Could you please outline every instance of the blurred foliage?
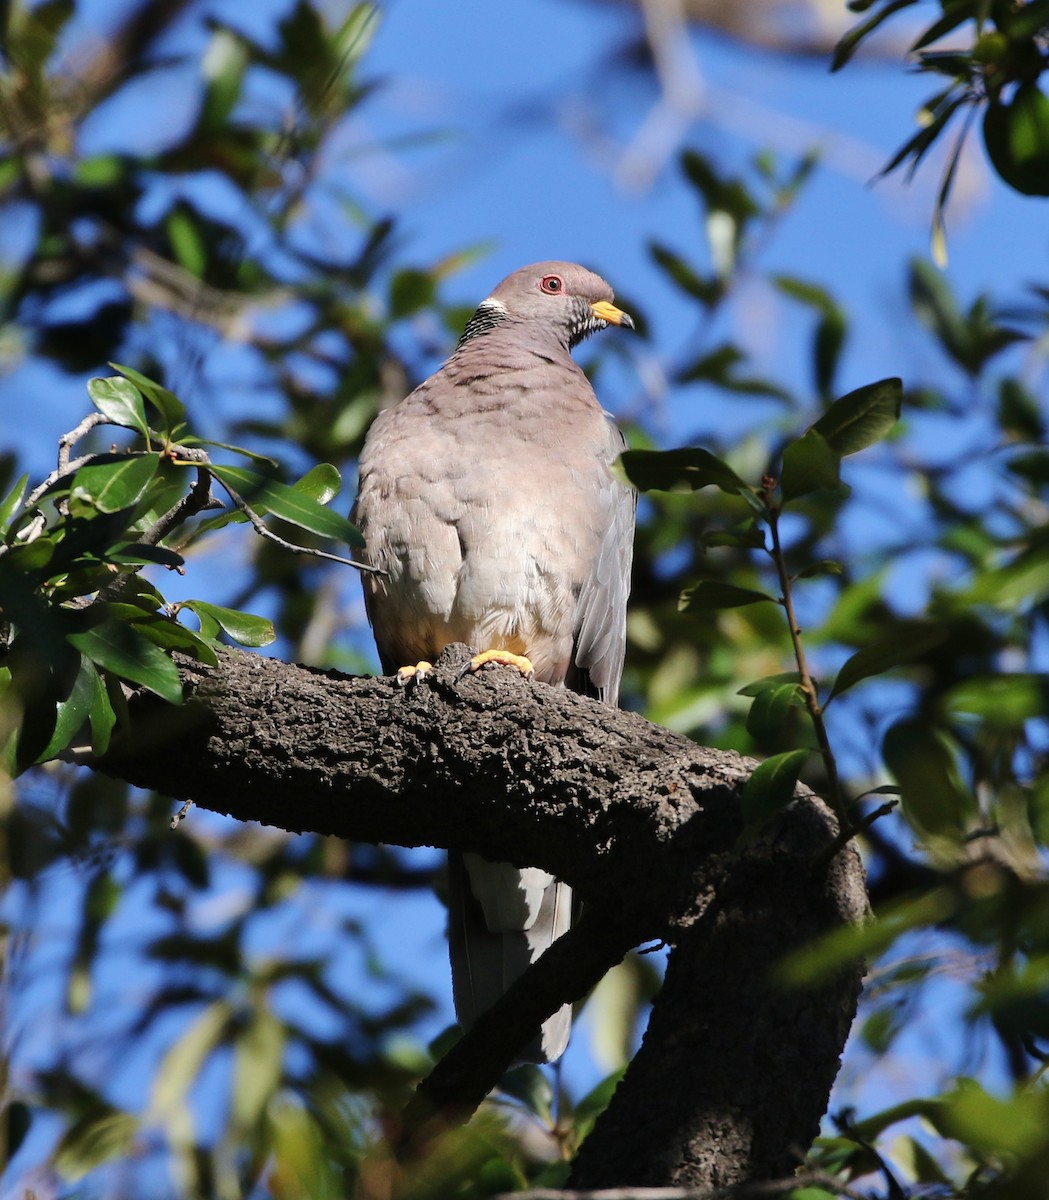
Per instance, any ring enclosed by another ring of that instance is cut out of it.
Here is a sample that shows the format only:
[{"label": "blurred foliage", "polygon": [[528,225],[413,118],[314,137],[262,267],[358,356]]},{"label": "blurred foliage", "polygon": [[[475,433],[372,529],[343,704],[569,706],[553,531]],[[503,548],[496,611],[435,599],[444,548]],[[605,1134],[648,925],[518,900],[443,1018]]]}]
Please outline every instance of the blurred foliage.
[{"label": "blurred foliage", "polygon": [[[634,957],[601,984],[592,1001],[596,1056],[608,1077],[582,1098],[533,1067],[518,1068],[474,1124],[435,1141],[415,1167],[393,1162],[383,1134],[434,1054],[417,1032],[433,1001],[402,981],[347,899],[366,887],[429,892],[439,872],[415,856],[196,817],[173,823],[171,804],[56,759],[68,746],[102,746],[121,717],[122,679],[176,700],[170,649],[209,659],[218,643],[275,644],[282,656],[359,670],[364,653],[336,638],[339,571],[290,548],[353,554],[340,470],[352,464],[371,417],[450,347],[467,314],[444,299],[448,280],[476,249],[424,267],[409,261],[392,217],[366,213],[336,162],[374,85],[365,72],[375,10],[352,4],[334,21],[303,0],[258,40],[180,0],[163,0],[120,15],[102,46],[71,54],[72,0],[2,8],[0,227],[12,230],[0,275],[0,403],[10,405],[35,366],[95,377],[53,474],[31,481],[8,454],[0,460],[0,734],[5,938],[2,1156],[15,1180],[76,1195],[475,1196],[564,1181],[567,1160],[607,1102],[659,979],[648,958]],[[624,702],[702,742],[764,757],[744,800],[754,824],[777,809],[799,776],[837,806],[866,852],[878,919],[814,947],[785,967],[793,983],[819,976],[861,949],[874,962],[852,1055],[867,1064],[906,1062],[948,980],[966,1053],[882,1113],[834,1112],[834,1128],[812,1148],[806,1198],[860,1185],[872,1194],[1041,1197],[1049,1159],[1044,1073],[1049,1035],[1049,798],[1046,637],[1048,456],[1042,403],[1049,289],[1003,302],[957,297],[944,273],[918,260],[907,269],[912,336],[924,336],[921,377],[843,390],[839,376],[855,322],[824,285],[764,268],[763,255],[818,164],[761,156],[740,176],[688,149],[677,182],[698,200],[699,223],[649,247],[698,323],[671,369],[671,386],[738,414],[733,435],[661,452],[638,424],[621,468],[642,487]],[[951,74],[926,138],[899,158],[918,160],[957,109],[983,103],[1040,137],[1040,124],[1012,112],[1041,69],[1045,4],[947,4],[921,44],[920,68]],[[123,95],[178,68],[188,115],[152,140],[86,158],[78,149],[84,124]],[[743,285],[809,321],[809,387],[762,374],[731,332]],[[971,22],[979,40],[950,64],[921,48]],[[1028,181],[1029,158],[1000,165],[1005,182]],[[242,404],[233,381],[245,368],[252,383]],[[611,347],[590,365],[604,383]],[[866,26],[903,8],[879,4]]]},{"label": "blurred foliage", "polygon": [[[1049,2],[1039,0],[928,0],[928,7],[938,9],[938,15],[916,36],[908,51],[918,72],[933,76],[938,90],[924,103],[917,116],[918,131],[904,143],[883,170],[886,174],[907,163],[910,174],[958,116],[962,124],[947,156],[933,218],[933,258],[942,265],[946,262],[945,212],[961,151],[973,123],[982,111],[982,139],[988,157],[999,178],[1021,194],[1049,196],[1049,99],[1038,82],[1049,63]],[[838,42],[831,68],[840,69],[872,34],[887,21],[918,4],[921,0],[849,0],[848,9],[866,15]]]}]

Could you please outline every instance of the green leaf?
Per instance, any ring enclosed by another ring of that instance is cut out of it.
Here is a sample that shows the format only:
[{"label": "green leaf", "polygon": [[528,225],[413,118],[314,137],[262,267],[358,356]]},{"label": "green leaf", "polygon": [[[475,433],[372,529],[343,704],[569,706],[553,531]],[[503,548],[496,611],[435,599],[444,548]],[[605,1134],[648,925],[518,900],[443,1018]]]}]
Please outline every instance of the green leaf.
[{"label": "green leaf", "polygon": [[28,483],[29,474],[23,474],[16,482],[11,490],[0,503],[0,535],[6,534],[13,516],[20,506]]},{"label": "green leaf", "polygon": [[179,607],[193,611],[201,620],[202,632],[206,632],[215,626],[205,623],[209,620],[222,629],[238,644],[249,647],[260,647],[275,641],[276,635],[273,623],[265,618],[197,600],[180,601]]},{"label": "green leaf", "polygon": [[900,785],[903,812],[919,833],[945,837],[957,841],[964,836],[966,820],[974,807],[959,780],[953,753],[939,732],[919,718],[904,718],[887,729],[882,745],[882,757]]},{"label": "green leaf", "polygon": [[50,563],[58,547],[58,541],[54,538],[42,536],[30,542],[13,544],[5,558],[7,568],[26,575],[41,570]]},{"label": "green leaf", "polygon": [[789,393],[764,379],[736,374],[734,368],[747,357],[744,352],[731,343],[727,343],[701,355],[677,371],[674,377],[675,382],[682,384],[701,381],[713,384],[724,390],[751,395],[760,395],[789,400]]},{"label": "green leaf", "polygon": [[766,540],[764,532],[755,521],[748,521],[727,530],[712,530],[701,534],[702,545],[709,547],[730,546],[751,549],[766,549]]},{"label": "green leaf", "polygon": [[160,415],[162,420],[162,432],[168,437],[173,439],[185,421],[185,409],[181,402],[167,389],[130,367],[111,362],[110,365],[138,387],[145,397],[150,402]]},{"label": "green leaf", "polygon": [[713,580],[704,580],[684,590],[679,601],[679,611],[703,611],[739,607],[766,601],[775,602],[774,597],[763,592]]},{"label": "green leaf", "polygon": [[108,749],[112,732],[116,722],[116,715],[105,683],[92,666],[97,683],[89,706],[88,719],[90,724],[92,752],[97,756],[105,754]]},{"label": "green leaf", "polygon": [[325,462],[316,465],[292,485],[292,489],[323,505],[327,505],[339,492],[342,480],[339,471],[332,465]]},{"label": "green leaf", "polygon": [[877,912],[876,918],[857,925],[846,925],[833,930],[787,956],[780,970],[784,981],[794,986],[815,984],[824,981],[847,964],[863,958],[876,959],[902,935],[915,928],[936,925],[947,920],[957,909],[957,895],[952,887],[943,886],[897,902]]},{"label": "green leaf", "polygon": [[729,494],[752,490],[727,464],[705,449],[687,447],[666,451],[642,450],[627,450],[620,457],[617,464],[628,481],[641,491],[658,490],[667,491],[681,487],[697,490],[706,486],[714,486]]},{"label": "green leaf", "polygon": [[842,564],[834,560],[824,559],[806,565],[797,572],[794,579],[802,579],[830,575],[841,575],[843,571]]},{"label": "green leaf", "polygon": [[800,687],[797,683],[781,683],[763,689],[755,697],[748,713],[746,721],[746,728],[751,735],[759,739],[774,737],[782,733],[790,709],[799,707],[804,703]]},{"label": "green leaf", "polygon": [[714,276],[700,274],[678,254],[656,241],[650,241],[648,245],[649,253],[654,260],[677,286],[688,295],[708,307],[714,305],[724,292],[724,284]]},{"label": "green leaf", "polygon": [[177,705],[182,702],[182,686],[176,666],[167,655],[140,632],[128,624],[108,618],[100,624],[81,632],[69,634],[67,640],[99,667],[127,681],[141,685],[172,704]]},{"label": "green leaf", "polygon": [[909,47],[908,53],[913,53],[939,40],[952,31],[960,24],[976,17],[979,0],[956,0],[947,6],[945,14],[928,26],[924,31]]},{"label": "green leaf", "polygon": [[203,278],[207,267],[207,247],[192,213],[183,204],[171,209],[165,222],[166,230],[174,258],[185,271],[197,278]]},{"label": "green leaf", "polygon": [[934,625],[918,625],[899,629],[890,637],[871,644],[853,654],[843,665],[837,675],[826,703],[866,678],[881,674],[913,661],[946,640],[948,632],[945,628]]},{"label": "green leaf", "polygon": [[871,16],[848,31],[839,41],[834,51],[830,68],[832,72],[836,72],[847,63],[863,40],[867,37],[883,22],[894,13],[917,2],[917,0],[890,0],[890,2]]},{"label": "green leaf", "polygon": [[209,665],[216,665],[218,660],[213,646],[208,638],[180,624],[169,616],[154,612],[146,612],[134,604],[111,603],[108,607],[109,613],[118,620],[127,622],[151,642],[166,652],[177,650]]},{"label": "green leaf", "polygon": [[997,1159],[1003,1157],[1011,1162],[1013,1172],[1023,1171],[1027,1184],[1019,1183],[1013,1194],[1017,1196],[1036,1195],[1039,1183],[1044,1182],[1044,1163],[1049,1144],[1049,1107],[1044,1090],[1022,1090],[1003,1100],[991,1095],[975,1082],[963,1080],[957,1089],[943,1098],[937,1128],[946,1135]]},{"label": "green leaf", "polygon": [[211,38],[201,60],[201,72],[206,85],[198,122],[201,131],[214,134],[222,129],[240,96],[249,56],[246,43],[231,30],[221,27],[213,29]]},{"label": "green leaf", "polygon": [[796,749],[772,756],[759,765],[745,784],[740,797],[741,813],[745,826],[753,827],[773,816],[788,804],[793,797],[801,770],[811,752],[806,749]]},{"label": "green leaf", "polygon": [[622,1066],[608,1075],[580,1100],[573,1112],[575,1128],[580,1137],[584,1137],[592,1128],[597,1119],[607,1108],[615,1091],[625,1074],[626,1066]]},{"label": "green leaf", "polygon": [[102,513],[115,513],[133,507],[146,492],[157,472],[160,462],[160,454],[150,453],[141,455],[113,455],[97,456],[77,471],[70,485],[70,494],[75,498],[88,501]]},{"label": "green leaf", "polygon": [[115,377],[89,379],[87,386],[88,394],[97,410],[112,424],[134,429],[148,438],[148,428],[142,396],[137,388],[128,379]]},{"label": "green leaf", "polygon": [[126,1155],[139,1126],[138,1119],[131,1114],[107,1107],[101,1114],[95,1112],[74,1122],[63,1134],[54,1153],[54,1168],[64,1179],[75,1182],[104,1163]]},{"label": "green leaf", "polygon": [[142,565],[149,564],[160,565],[170,569],[177,569],[184,566],[185,561],[182,556],[162,546],[139,543],[128,543],[118,547],[106,555],[107,561],[123,565]]},{"label": "green leaf", "polygon": [[1033,81],[1024,81],[1007,104],[991,102],[985,111],[983,129],[984,142],[993,166],[1003,180],[1022,194],[1044,196],[1049,194],[1049,99]]},{"label": "green leaf", "polygon": [[230,1120],[235,1135],[241,1138],[250,1138],[255,1131],[259,1121],[279,1087],[282,1077],[285,1042],[285,1029],[283,1024],[272,1012],[259,1008],[247,1025],[240,1029],[235,1039]]},{"label": "green leaf", "polygon": [[390,317],[395,320],[411,315],[435,302],[437,280],[431,273],[416,269],[407,268],[396,272],[391,279],[389,289]]},{"label": "green leaf", "polygon": [[947,695],[947,704],[950,711],[979,717],[989,728],[1005,731],[1018,727],[1026,721],[1043,717],[1049,710],[1049,675],[1029,673],[1006,673],[1008,674],[972,676],[953,687]]},{"label": "green leaf", "polygon": [[857,452],[885,437],[898,420],[902,402],[902,383],[899,378],[891,377],[857,389],[835,401],[810,429],[821,434],[832,451],[843,457]]},{"label": "green leaf", "polygon": [[783,452],[780,484],[784,501],[789,501],[819,490],[839,488],[840,484],[840,455],[832,449],[823,435],[814,428],[808,430],[803,436],[788,443]]},{"label": "green leaf", "polygon": [[79,730],[90,722],[92,747],[96,754],[104,753],[115,718],[102,682],[92,662],[87,657],[82,657],[79,669],[68,697],[57,705],[55,728],[47,745],[36,759],[37,764],[49,761],[68,747]]},{"label": "green leaf", "polygon": [[226,1042],[233,1026],[233,1008],[227,1000],[216,1000],[203,1009],[165,1053],[153,1076],[150,1097],[150,1116],[164,1124],[173,1121],[180,1127],[185,1119],[186,1094],[199,1075],[206,1061],[214,1051]]},{"label": "green leaf", "polygon": [[784,683],[799,684],[801,678],[799,672],[793,671],[770,675],[746,685],[738,690],[736,694],[742,696],[755,697],[764,691]]},{"label": "green leaf", "polygon": [[233,488],[249,505],[259,504],[274,515],[291,524],[317,534],[357,547],[364,547],[363,535],[348,520],[304,494],[287,485],[242,468],[212,465],[208,468],[217,479]]}]

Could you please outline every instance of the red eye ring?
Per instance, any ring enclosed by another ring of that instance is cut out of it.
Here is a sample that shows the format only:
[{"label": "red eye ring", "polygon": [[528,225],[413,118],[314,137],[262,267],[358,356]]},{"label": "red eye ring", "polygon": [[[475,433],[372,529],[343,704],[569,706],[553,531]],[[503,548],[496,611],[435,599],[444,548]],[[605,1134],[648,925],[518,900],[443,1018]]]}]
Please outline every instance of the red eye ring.
[{"label": "red eye ring", "polygon": [[545,293],[551,295],[561,294],[564,290],[564,282],[562,278],[554,273],[543,277],[539,284],[539,288]]}]

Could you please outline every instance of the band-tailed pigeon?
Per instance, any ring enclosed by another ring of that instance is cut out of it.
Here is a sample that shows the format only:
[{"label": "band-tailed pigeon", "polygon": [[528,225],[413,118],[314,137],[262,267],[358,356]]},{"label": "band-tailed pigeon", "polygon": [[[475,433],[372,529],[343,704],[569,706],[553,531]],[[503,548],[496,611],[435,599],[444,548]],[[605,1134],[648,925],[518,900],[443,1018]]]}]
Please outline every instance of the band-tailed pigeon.
[{"label": "band-tailed pigeon", "polygon": [[[368,434],[360,462],[360,486],[354,516],[366,539],[366,559],[385,574],[364,576],[365,599],[383,667],[407,682],[420,677],[446,645],[462,641],[479,653],[472,666],[493,659],[614,705],[623,666],[635,503],[633,492],[609,470],[625,442],[569,352],[580,340],[610,324],[634,327],[629,316],[613,305],[610,285],[578,265],[554,260],[513,272],[479,305],[447,363],[406,398],[378,416]],[[467,1028],[571,922],[571,889],[540,869],[487,862],[474,854],[449,854],[449,934],[455,1004],[460,1021]],[[519,1057],[540,1062],[558,1059],[567,1044],[572,1008],[564,1006]]]}]

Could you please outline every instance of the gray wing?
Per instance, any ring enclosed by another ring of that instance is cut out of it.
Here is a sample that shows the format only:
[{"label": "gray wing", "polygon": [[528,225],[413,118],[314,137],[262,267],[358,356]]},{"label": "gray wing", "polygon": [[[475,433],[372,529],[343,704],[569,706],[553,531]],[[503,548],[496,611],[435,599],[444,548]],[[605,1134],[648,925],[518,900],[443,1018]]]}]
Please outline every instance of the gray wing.
[{"label": "gray wing", "polygon": [[[609,704],[616,704],[625,655],[627,601],[630,585],[636,502],[636,492],[609,472],[603,484],[600,498],[605,522],[605,532],[589,573],[583,582],[577,599],[573,666],[564,682],[571,690],[593,696]],[[609,464],[626,448],[625,438],[609,416]]]}]

